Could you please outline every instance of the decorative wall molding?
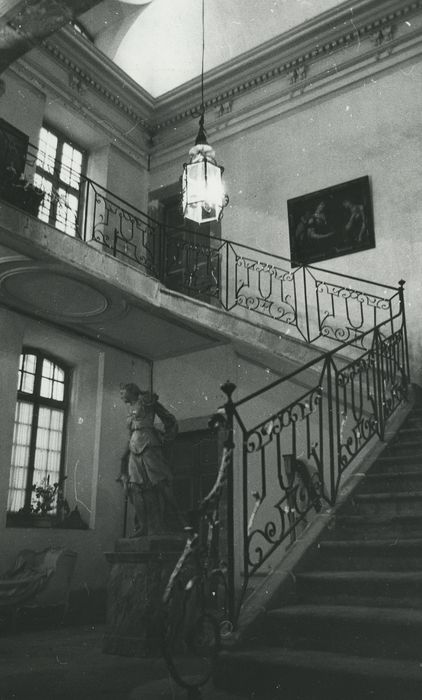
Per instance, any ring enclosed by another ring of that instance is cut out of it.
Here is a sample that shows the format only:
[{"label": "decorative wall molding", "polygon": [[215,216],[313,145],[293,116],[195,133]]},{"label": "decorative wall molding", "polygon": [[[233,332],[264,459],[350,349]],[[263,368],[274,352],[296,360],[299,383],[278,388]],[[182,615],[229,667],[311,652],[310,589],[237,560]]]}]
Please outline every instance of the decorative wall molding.
[{"label": "decorative wall molding", "polygon": [[[340,5],[205,74],[205,87],[208,134],[215,140],[225,139],[234,132],[260,123],[351,85],[369,75],[392,69],[402,62],[418,58],[422,53],[422,0],[347,0]],[[44,41],[41,49],[30,52],[34,58],[32,72],[39,84],[43,83],[86,118],[97,124],[108,134],[121,133],[124,151],[129,154],[143,150],[144,154],[152,153],[155,165],[186,149],[197,127],[197,119],[200,112],[200,77],[194,79],[156,99],[140,87],[90,42],[69,27]],[[54,81],[58,65],[63,77]],[[137,147],[133,129],[143,142]]]},{"label": "decorative wall molding", "polygon": [[71,71],[69,74],[69,87],[74,90],[81,95],[85,93],[88,88],[88,84],[81,77]]},{"label": "decorative wall molding", "polygon": [[83,119],[98,135],[103,135],[104,144],[108,143],[119,149],[129,160],[134,161],[146,169],[148,164],[148,152],[150,137],[141,129],[134,131],[137,125],[128,120],[124,123],[118,111],[104,109],[104,105],[100,101],[97,105],[90,94],[89,86],[73,74],[64,73],[62,79],[47,70],[45,66],[37,65],[33,59],[30,64],[24,57],[10,68],[10,72],[26,83],[32,89],[36,89],[64,107],[68,111]]},{"label": "decorative wall molding", "polygon": [[228,100],[225,102],[221,102],[215,109],[217,119],[218,118],[220,118],[232,112],[233,102],[232,100]]},{"label": "decorative wall molding", "polygon": [[[349,89],[385,72],[392,72],[408,62],[422,60],[422,0],[403,4],[396,0],[387,0],[382,8],[373,0],[362,0],[358,3],[347,2],[349,13],[328,12],[313,26],[313,22],[286,35],[270,43],[266,53],[263,47],[258,47],[259,55],[244,55],[244,65],[232,63],[207,74],[205,83],[207,132],[213,145],[241,131],[258,126],[309,105],[312,101],[329,98],[340,90]],[[200,94],[199,83],[194,87],[192,82],[173,93],[171,101],[168,95],[157,99],[157,121],[152,162],[154,168],[159,168],[185,153],[194,135],[196,124],[192,119],[198,105],[179,110],[180,106],[188,101],[189,96]],[[233,105],[229,114],[221,114],[218,106],[228,102]],[[355,9],[351,23],[350,8]],[[265,70],[260,70],[260,61]]]},{"label": "decorative wall molding", "polygon": [[89,41],[71,28],[67,28],[56,35],[43,41],[42,48],[48,54],[72,76],[73,86],[78,85],[83,86],[84,90],[89,89],[98,94],[104,100],[140,126],[149,135],[154,130],[153,117],[154,102],[152,97],[103,54]]},{"label": "decorative wall molding", "polygon": [[[404,3],[399,0],[388,0],[381,5],[373,0],[362,0],[358,2],[348,2],[273,40],[206,74],[205,78],[206,110],[214,110],[222,103],[241,97],[275,81],[283,87],[300,84],[312,74],[317,76],[326,59],[336,57],[337,70],[341,70],[348,51],[359,48],[355,55],[356,65],[372,54],[375,59],[394,50],[413,33],[411,19],[422,12],[422,0]],[[199,79],[190,81],[180,88],[156,100],[156,133],[170,128],[191,117],[199,109],[199,104],[186,106],[191,100],[192,95],[199,95]],[[420,35],[421,26],[416,32]]]}]

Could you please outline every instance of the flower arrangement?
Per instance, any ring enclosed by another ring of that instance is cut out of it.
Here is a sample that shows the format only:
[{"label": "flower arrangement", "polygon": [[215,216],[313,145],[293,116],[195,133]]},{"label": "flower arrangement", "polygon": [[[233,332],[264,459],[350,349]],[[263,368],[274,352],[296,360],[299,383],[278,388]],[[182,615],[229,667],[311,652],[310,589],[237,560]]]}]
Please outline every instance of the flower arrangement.
[{"label": "flower arrangement", "polygon": [[31,513],[39,515],[50,515],[54,511],[68,515],[70,509],[67,501],[64,497],[63,490],[64,482],[67,477],[63,477],[57,482],[50,484],[50,475],[46,475],[39,484],[34,484],[32,488],[35,494],[35,503],[31,503]]}]

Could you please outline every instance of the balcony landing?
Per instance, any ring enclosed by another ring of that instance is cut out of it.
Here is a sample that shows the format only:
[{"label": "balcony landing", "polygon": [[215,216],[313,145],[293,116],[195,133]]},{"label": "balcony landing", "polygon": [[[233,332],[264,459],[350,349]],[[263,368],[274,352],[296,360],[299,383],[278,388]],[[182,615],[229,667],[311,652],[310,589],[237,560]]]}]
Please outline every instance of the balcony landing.
[{"label": "balcony landing", "polygon": [[217,307],[170,290],[138,268],[112,257],[99,248],[67,235],[9,205],[0,202],[0,304],[19,312],[44,320],[82,335],[148,359],[155,360],[207,349],[230,342],[239,353],[278,372],[283,358],[283,371],[289,371],[321,354],[319,350],[289,337],[288,333],[272,330],[235,316]]}]

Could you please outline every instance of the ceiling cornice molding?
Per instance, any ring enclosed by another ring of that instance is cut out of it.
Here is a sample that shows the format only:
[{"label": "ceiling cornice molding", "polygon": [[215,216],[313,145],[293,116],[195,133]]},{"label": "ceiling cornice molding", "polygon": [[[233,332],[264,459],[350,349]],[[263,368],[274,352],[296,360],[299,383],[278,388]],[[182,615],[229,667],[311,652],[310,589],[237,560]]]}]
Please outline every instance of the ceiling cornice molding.
[{"label": "ceiling cornice molding", "polygon": [[109,113],[102,112],[90,105],[85,103],[78,94],[69,90],[68,84],[64,84],[41,71],[32,63],[28,63],[25,59],[21,59],[10,67],[9,71],[27,84],[31,89],[35,89],[53,98],[71,112],[73,111],[95,130],[100,131],[104,136],[104,143],[112,144],[114,148],[118,149],[130,160],[141,165],[146,169],[148,165],[150,136],[145,138],[144,143],[139,139],[130,139],[128,135],[119,132],[118,126],[111,118]]},{"label": "ceiling cornice molding", "polygon": [[[219,108],[215,109],[213,114],[209,111],[207,121],[207,134],[214,147],[220,148],[224,141],[249,129],[259,128],[266,124],[280,119],[280,115],[290,115],[319,101],[330,98],[337,94],[372,82],[384,74],[390,74],[400,66],[405,66],[422,59],[422,26],[413,41],[399,51],[390,52],[378,60],[374,60],[374,56],[367,56],[357,67],[355,61],[351,60],[343,63],[340,70],[337,64],[327,68],[318,75],[304,80],[299,84],[286,86],[281,90],[278,83],[275,90],[256,92],[247,99],[237,101],[226,114],[221,114]],[[151,171],[165,167],[170,163],[179,162],[187,157],[197,126],[196,120],[190,119],[179,123],[177,127],[159,132],[154,140],[154,147],[151,157]]]},{"label": "ceiling cornice molding", "polygon": [[[300,26],[289,31],[205,74],[206,110],[220,108],[223,113],[231,101],[237,100],[258,89],[282,81],[289,86],[298,87],[306,78],[309,69],[342,52],[359,47],[356,57],[356,64],[365,60],[366,55],[378,56],[385,52],[386,44],[392,42],[389,47],[394,48],[406,37],[397,38],[394,29],[401,23],[422,12],[422,0],[416,0],[403,3],[403,0],[385,0],[381,3],[377,0],[348,0],[340,6],[328,11]],[[199,77],[156,99],[156,134],[199,115],[200,103],[200,88]],[[339,64],[336,70],[342,70]]]},{"label": "ceiling cornice molding", "polygon": [[97,49],[95,45],[74,30],[69,27],[62,30],[51,38],[44,40],[41,48],[66,70],[74,75],[75,80],[79,82],[82,89],[89,89],[95,92],[143,129],[149,136],[154,128],[154,98],[106,56]]},{"label": "ceiling cornice molding", "polygon": [[[340,5],[204,74],[208,131],[218,141],[243,128],[248,128],[284,112],[296,109],[306,102],[320,98],[355,82],[366,75],[379,73],[419,54],[422,32],[422,0],[347,0]],[[110,138],[118,132],[122,150],[129,156],[146,155],[152,149],[154,160],[163,163],[175,153],[183,149],[197,128],[194,120],[199,114],[200,81],[199,77],[160,97],[155,99],[98,50],[96,46],[71,28],[65,28],[15,64],[12,69],[36,85],[42,86],[99,127]],[[55,68],[58,64],[61,70],[60,76]]]}]

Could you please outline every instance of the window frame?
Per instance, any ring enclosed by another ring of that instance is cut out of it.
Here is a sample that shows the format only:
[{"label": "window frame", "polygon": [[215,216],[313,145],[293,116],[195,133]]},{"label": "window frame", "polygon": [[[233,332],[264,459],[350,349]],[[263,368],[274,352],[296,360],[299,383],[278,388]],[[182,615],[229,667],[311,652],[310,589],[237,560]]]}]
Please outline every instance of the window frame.
[{"label": "window frame", "polygon": [[[58,193],[60,188],[65,189],[66,193],[75,196],[78,202],[75,220],[75,225],[73,233],[62,232],[75,237],[79,237],[79,223],[81,219],[83,204],[83,199],[82,184],[86,176],[87,164],[87,151],[80,145],[65,136],[65,134],[47,122],[43,122],[40,132],[37,147],[37,152],[35,164],[35,175],[38,175],[52,184],[52,193]],[[78,189],[60,179],[60,171],[62,163],[63,149],[65,144],[70,146],[81,153],[82,157],[80,177],[80,186]],[[53,173],[49,173],[38,165],[38,156],[40,152],[40,145],[41,129],[44,129],[53,134],[57,139],[57,147],[54,160]],[[57,215],[59,199],[58,196],[51,196],[50,209],[47,223],[57,228]],[[41,204],[38,219],[42,209]]]},{"label": "window frame", "polygon": [[[35,465],[36,443],[39,426],[39,412],[42,407],[51,408],[63,411],[63,424],[60,448],[59,479],[63,479],[65,475],[65,464],[67,440],[67,427],[69,415],[72,368],[60,358],[39,348],[35,348],[31,346],[24,346],[19,356],[19,366],[20,368],[21,357],[27,355],[34,355],[36,360],[33,391],[29,393],[24,391],[18,385],[15,407],[21,402],[30,403],[33,407],[30,431],[28,463],[27,467],[24,505],[22,509],[18,511],[7,510],[7,518],[6,525],[22,525],[27,526],[35,523],[39,516],[30,511],[33,492]],[[63,400],[59,400],[41,396],[42,369],[44,360],[47,360],[64,372]],[[45,516],[52,523],[57,517],[57,513],[52,513]],[[10,481],[8,491],[8,497],[10,492]],[[16,418],[13,425],[15,431]]]}]

